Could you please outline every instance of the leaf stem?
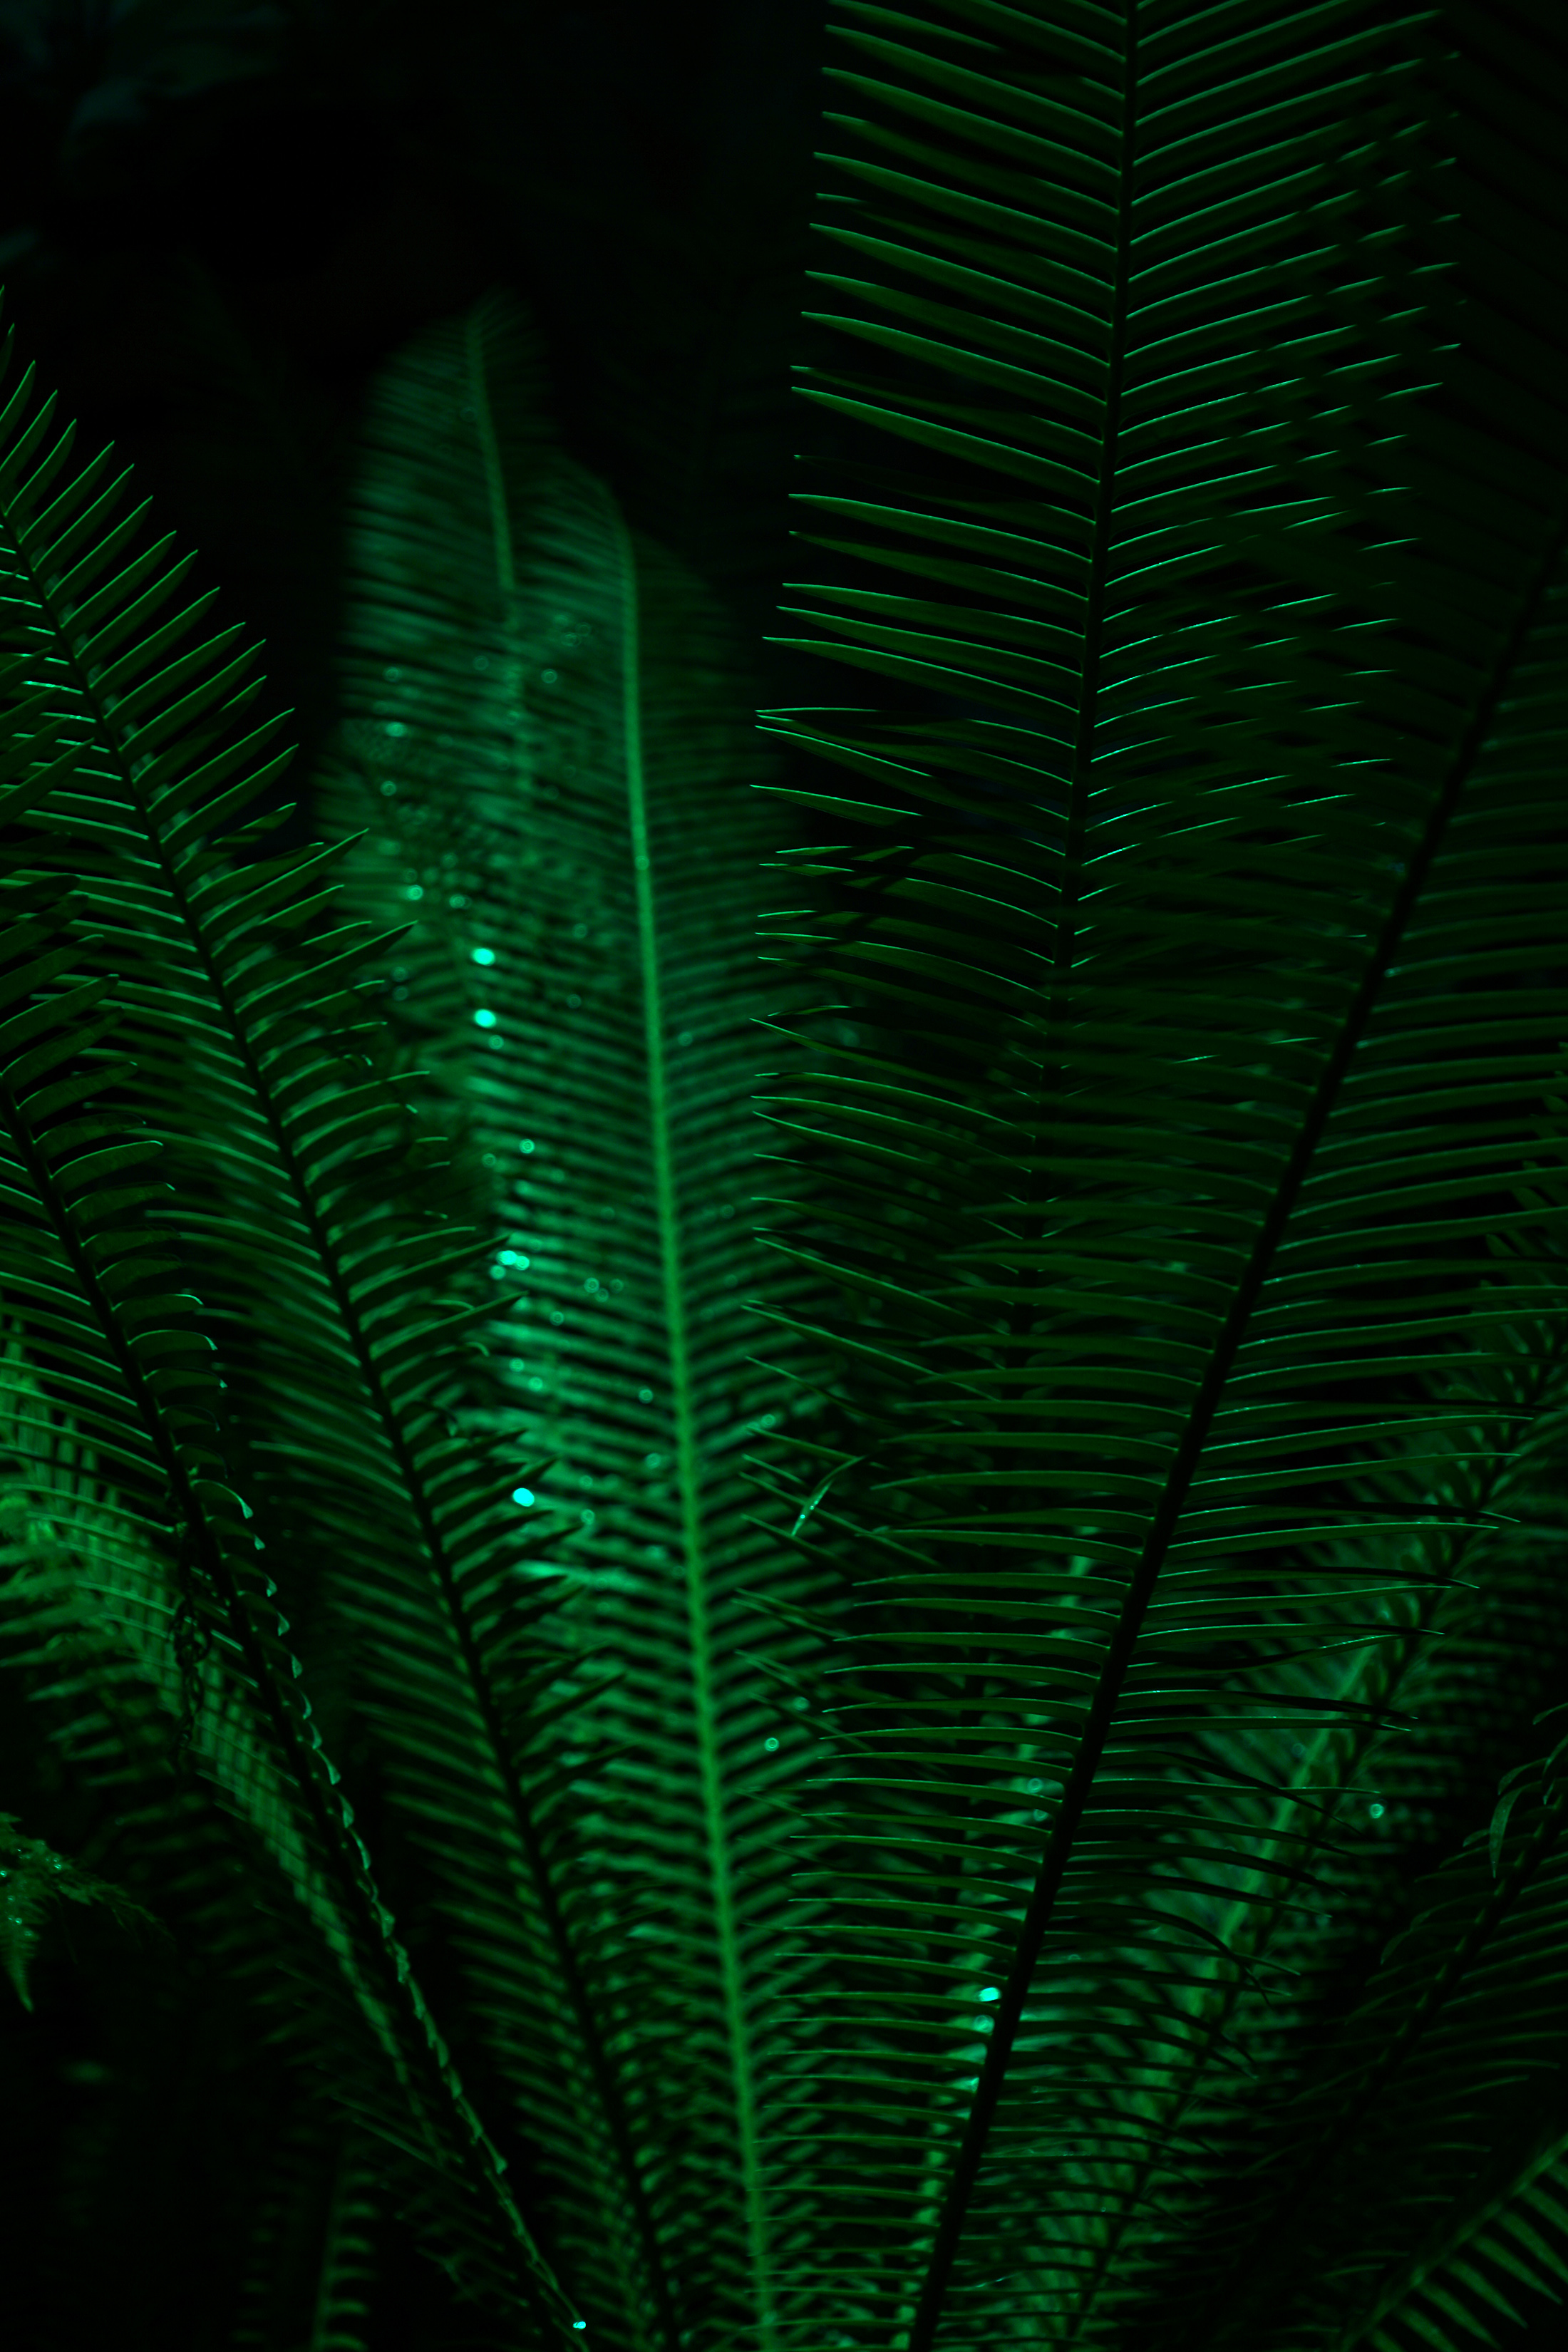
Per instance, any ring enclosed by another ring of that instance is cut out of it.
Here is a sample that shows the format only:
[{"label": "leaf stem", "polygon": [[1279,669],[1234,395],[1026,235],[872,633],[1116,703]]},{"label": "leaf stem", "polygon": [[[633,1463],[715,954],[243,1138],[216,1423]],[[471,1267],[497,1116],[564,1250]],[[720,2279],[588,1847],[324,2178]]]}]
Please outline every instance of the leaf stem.
[{"label": "leaf stem", "polygon": [[772,2352],[777,2344],[768,2223],[762,2186],[754,2084],[724,1800],[701,1499],[701,1477],[688,1331],[686,1292],[665,1052],[659,950],[642,740],[638,590],[635,552],[623,518],[605,495],[623,584],[623,736],[640,952],[655,1206],[660,1237],[663,1291],[669,1349],[696,1737],[719,1952],[722,2004],[731,2058],[747,2231],[763,2347]]}]

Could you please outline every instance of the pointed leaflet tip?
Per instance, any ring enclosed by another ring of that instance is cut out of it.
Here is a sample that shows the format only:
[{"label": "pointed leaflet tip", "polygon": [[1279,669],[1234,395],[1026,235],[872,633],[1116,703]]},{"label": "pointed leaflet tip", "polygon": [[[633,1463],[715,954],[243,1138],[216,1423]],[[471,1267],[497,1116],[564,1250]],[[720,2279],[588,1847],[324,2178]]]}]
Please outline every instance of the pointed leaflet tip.
[{"label": "pointed leaflet tip", "polygon": [[843,1462],[824,1475],[800,1511],[791,1531],[792,1537],[798,1534],[807,1519],[821,1503],[833,1481],[845,1471],[869,1458],[858,1455]]}]

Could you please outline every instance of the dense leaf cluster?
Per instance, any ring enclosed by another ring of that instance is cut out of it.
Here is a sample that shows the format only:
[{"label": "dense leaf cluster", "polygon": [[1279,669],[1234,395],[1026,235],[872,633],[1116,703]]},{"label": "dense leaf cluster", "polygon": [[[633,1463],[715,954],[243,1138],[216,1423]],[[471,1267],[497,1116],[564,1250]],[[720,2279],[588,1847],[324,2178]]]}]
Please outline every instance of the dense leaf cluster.
[{"label": "dense leaf cluster", "polygon": [[[52,2242],[100,2233],[137,2121],[172,2100],[245,2135],[198,2221],[221,2253],[136,2305],[150,2339],[276,2352],[466,2340],[640,2352],[927,2352],[1007,2345],[1135,2352],[1402,2352],[1500,2341],[1568,2279],[1563,1504],[1568,1483],[1567,480],[1563,348],[1568,50],[1540,0],[1441,5],[833,0],[816,270],[800,330],[798,541],[820,576],[783,588],[778,641],[869,700],[752,713],[739,608],[624,508],[561,435],[537,323],[499,288],[425,330],[376,375],[345,484],[333,713],[300,827],[252,647],[213,616],[106,453],[83,466],[6,345],[0,457],[0,1667],[28,1730],[0,1828],[0,1954],[21,1997],[93,1973],[193,2014],[190,2057],[106,2092]],[[404,2293],[405,2246],[446,2274],[446,2303]],[[98,1923],[81,1958],[56,1932],[63,1895]],[[74,2326],[68,2285],[30,2326]]]}]

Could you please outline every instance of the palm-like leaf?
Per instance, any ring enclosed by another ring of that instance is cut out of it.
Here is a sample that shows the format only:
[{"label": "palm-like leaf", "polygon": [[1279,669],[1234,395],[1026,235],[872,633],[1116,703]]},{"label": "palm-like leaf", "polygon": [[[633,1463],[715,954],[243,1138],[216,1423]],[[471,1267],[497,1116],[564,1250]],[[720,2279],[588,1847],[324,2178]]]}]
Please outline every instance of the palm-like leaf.
[{"label": "palm-like leaf", "polygon": [[[1389,2250],[1407,2242],[1413,2206],[1446,2219],[1475,2194],[1479,2152],[1490,2174],[1527,2147],[1526,2187],[1539,2161],[1542,2122],[1560,2126],[1565,2032],[1563,1987],[1568,1975],[1568,1853],[1564,1853],[1560,1748],[1545,1763],[1524,1769],[1494,1821],[1416,1898],[1415,1925],[1391,1947],[1359,2005],[1335,2038],[1324,2073],[1296,2101],[1290,2122],[1298,2137],[1284,2166],[1292,2191],[1281,2208],[1276,2181],[1265,2180],[1262,2201],[1274,2206],[1251,2301],[1261,2309],[1296,2306],[1296,2341],[1331,2340],[1339,2315],[1381,2294]],[[1244,2289],[1223,2341],[1249,2342],[1258,2329]]]},{"label": "palm-like leaf", "polygon": [[[734,655],[694,581],[623,524],[607,492],[529,432],[521,325],[493,298],[395,362],[369,411],[351,552],[345,750],[324,808],[331,828],[374,825],[348,877],[355,905],[376,920],[409,905],[418,928],[395,949],[393,1018],[427,1055],[492,1191],[497,1277],[527,1283],[485,1331],[546,1469],[529,1507],[565,1514],[573,1637],[615,1667],[527,1768],[574,1789],[574,1832],[546,1858],[561,1906],[553,1954],[528,1940],[506,1880],[450,1792],[485,1767],[488,1728],[463,1717],[411,1616],[388,1639],[376,1583],[331,1573],[332,1590],[364,1640],[398,1793],[419,1822],[484,2016],[530,2122],[547,2112],[549,2075],[586,2053],[589,2070],[546,2140],[560,2242],[575,2249],[592,2326],[621,2341],[721,2340],[769,2322],[772,2234],[793,2224],[786,2174],[771,2213],[765,2148],[783,2094],[778,1920],[790,1894],[769,1807],[809,1745],[784,1685],[804,1638],[757,1615],[752,1591],[787,1607],[814,1597],[819,1572],[760,1528],[745,1437],[784,1415],[785,1390],[756,1357],[766,1336],[747,1302],[802,1298],[800,1280],[759,1263],[750,1227],[756,1143],[741,1109],[755,1065],[761,994],[753,939],[773,820],[748,787],[759,764],[740,719]],[[510,1694],[515,1673],[485,1630],[483,1670]],[[626,2215],[625,2252],[604,2262],[605,2215]],[[540,2001],[552,2002],[563,2053],[540,2039]],[[457,518],[433,561],[425,518]]]},{"label": "palm-like leaf", "polygon": [[[5,1594],[11,1633],[35,1642],[20,1658],[52,1669],[39,1696],[66,1706],[68,1742],[120,1778],[155,1759],[158,1712],[309,1918],[319,1945],[306,1963],[320,1986],[321,1960],[342,1981],[360,2027],[328,1999],[326,2046],[313,2053],[345,2097],[415,2163],[414,2200],[436,2210],[442,2254],[468,2290],[508,2304],[523,2293],[570,2318],[507,2193],[373,1883],[366,1853],[310,1717],[266,1577],[216,1455],[200,1441],[218,1401],[208,1339],[191,1325],[188,1298],[160,1286],[171,1263],[155,1255],[157,1227],[126,1223],[127,1212],[164,1188],[112,1181],[159,1152],[154,1138],[103,1144],[119,1122],[84,1108],[106,1075],[76,1025],[103,997],[102,981],[51,988],[74,958],[69,943],[38,956],[40,919],[28,909],[9,928],[5,1003],[34,997],[6,1023],[0,1089],[6,1122],[6,1286],[54,1399],[11,1349],[5,1382],[10,1443],[44,1473],[10,1479],[10,1500],[48,1510]],[[59,1399],[93,1441],[87,1464],[63,1475],[55,1460]],[[112,1492],[97,1484],[102,1460],[114,1464]],[[379,2054],[380,2071],[366,2063],[362,2038]]]},{"label": "palm-like leaf", "polygon": [[1449,2352],[1478,2339],[1495,2346],[1498,2323],[1520,2325],[1519,2292],[1562,2300],[1559,2291],[1568,2273],[1568,2179],[1564,2176],[1568,2136],[1548,2129],[1536,2135],[1521,2166],[1513,2148],[1495,2170],[1504,2176],[1500,2185],[1489,2180],[1457,2210],[1445,2214],[1432,2242],[1384,2288],[1379,2303],[1393,2317],[1346,2331],[1345,2344],[1369,2343],[1376,2352],[1407,2352],[1417,2344]]},{"label": "palm-like leaf", "polygon": [[[383,2133],[397,2142],[407,2138],[403,2062],[310,1838],[302,1835],[264,1728],[220,1658],[188,1638],[177,1580],[121,1500],[95,1475],[89,1450],[63,1433],[36,1376],[13,1341],[5,1363],[7,1570],[2,1596],[8,1665],[31,1672],[31,1696],[55,1717],[51,1737],[86,1781],[117,1804],[116,1832],[138,1865],[201,1927],[205,1948],[253,1983],[258,2007],[271,2011],[272,2039],[307,2059],[349,2105],[378,2111]],[[213,1837],[211,1797],[227,1816],[249,1866],[237,1902],[234,1841]],[[258,1907],[268,1916],[271,1935],[258,1938]],[[182,1754],[195,1763],[196,1778],[177,1769]]]},{"label": "palm-like leaf", "polygon": [[[879,1051],[834,1051],[773,1109],[817,1181],[809,1218],[781,1224],[781,1246],[834,1267],[874,1328],[851,1357],[870,1467],[821,1528],[860,1551],[858,1625],[843,1654],[839,1754],[808,1820],[843,1841],[820,1885],[841,1969],[815,2091],[822,2243],[790,2311],[804,2337],[842,2315],[850,2343],[1296,2341],[1269,2271],[1270,2196],[1227,2196],[1235,2164],[1268,2147],[1314,2010],[1293,1919],[1339,1909],[1364,1931],[1369,1745],[1411,1703],[1425,1633],[1475,1633],[1459,1583],[1503,1570],[1495,1528],[1522,1458],[1559,1447],[1563,1356],[1561,827],[1535,745],[1555,730],[1561,519],[1508,497],[1555,452],[1515,453],[1440,402],[1415,426],[1429,214],[1413,27],[1365,10],[1029,13],[970,0],[897,15],[846,0],[835,162],[848,184],[822,225],[858,277],[826,273],[832,357],[802,381],[864,488],[806,493],[807,538],[847,559],[800,614],[805,644],[905,689],[889,715],[776,714],[774,725],[854,773],[835,813],[873,828],[803,952],[876,1024]],[[1428,1800],[1467,1729],[1450,1716],[1426,1763]],[[1283,2210],[1298,2176],[1277,2147],[1265,2178]],[[874,2200],[852,2187],[868,2146],[885,2150]]]},{"label": "palm-like leaf", "polygon": [[[296,1407],[309,1403],[310,1371],[324,1384],[325,1433],[352,1462],[358,1435],[337,1389],[357,1362],[395,1466],[414,1486],[433,1540],[456,1518],[473,1553],[494,1553],[501,1497],[487,1498],[488,1466],[448,1438],[433,1395],[450,1384],[450,1323],[430,1306],[428,1280],[453,1251],[373,1180],[363,1144],[396,1131],[399,1107],[372,1081],[337,1093],[344,1049],[321,1014],[339,1007],[355,947],[341,936],[287,943],[322,904],[309,853],[255,866],[208,838],[253,803],[278,763],[255,768],[256,736],[233,740],[248,656],[234,656],[230,636],[182,646],[201,607],[156,622],[186,566],[162,566],[162,547],[124,557],[137,517],[119,519],[101,460],[68,476],[69,433],[40,457],[50,419],[22,380],[0,420],[0,497],[8,609],[11,801],[34,831],[9,851],[24,893],[7,943],[5,1284],[26,1345],[135,1523],[174,1550],[184,1617],[231,1669],[214,1736],[232,1748],[231,1708],[258,1727],[270,1785],[262,1800],[296,1876],[402,2081],[405,2125],[447,2189],[478,2277],[569,2328],[572,2311],[532,2242],[400,1951],[295,1679],[261,1564],[207,1431],[223,1409],[212,1344],[163,1279],[174,1267],[154,1185],[117,1181],[160,1150],[187,1187],[181,1216],[219,1322],[264,1289],[287,1318]],[[124,1136],[124,1114],[82,1108],[108,1083],[157,1120],[153,1134]],[[139,1050],[137,1063],[79,1066],[110,1021]],[[59,919],[52,863],[79,869],[73,937],[56,941]],[[121,1015],[100,1014],[110,954],[126,964]],[[221,1169],[230,1203],[202,1243]],[[291,1420],[282,1412],[273,1442],[287,1451]]]},{"label": "palm-like leaf", "polygon": [[[1458,2344],[1564,2268],[1560,1543],[1568,1463],[1568,987],[1561,945],[1568,477],[1560,321],[1563,52],[1541,0],[1303,8],[837,0],[827,257],[803,383],[817,447],[803,534],[831,576],[787,593],[792,643],[851,667],[887,707],[768,714],[773,731],[837,765],[795,793],[831,840],[777,848],[773,769],[737,728],[735,652],[708,599],[553,443],[527,325],[494,298],[395,362],[372,398],[350,519],[342,738],[322,808],[356,843],[267,858],[275,721],[240,737],[251,657],[199,634],[100,464],[73,476],[24,384],[0,416],[0,831],[12,918],[0,997],[11,1491],[47,1511],[3,1597],[76,1769],[127,1803],[127,1847],[157,1857],[231,1965],[240,1916],[169,1738],[227,1814],[263,1911],[259,2002],[354,2116],[336,2180],[313,2105],[298,2113],[304,2197],[325,2200],[315,2340],[357,2340],[369,2258],[368,2126],[461,2275],[538,2337],[582,2308],[609,2347],[1100,2345],[1128,2352]],[[264,1558],[316,1651],[348,1628],[353,1702],[449,1938],[528,2181],[516,2201],[450,2069],[303,1704]],[[266,2336],[281,2194],[259,2216],[237,2340]],[[788,881],[762,985],[752,943],[768,850]]]}]

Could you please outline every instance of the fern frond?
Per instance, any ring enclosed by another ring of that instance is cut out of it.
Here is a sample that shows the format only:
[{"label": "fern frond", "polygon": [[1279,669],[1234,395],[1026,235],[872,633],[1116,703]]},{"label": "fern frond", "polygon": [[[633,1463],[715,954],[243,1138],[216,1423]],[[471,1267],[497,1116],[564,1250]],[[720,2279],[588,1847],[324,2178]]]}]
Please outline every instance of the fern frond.
[{"label": "fern frond", "polygon": [[[1562,468],[1543,441],[1517,460],[1431,391],[1445,368],[1426,15],[1353,7],[1197,14],[1088,5],[1040,14],[971,0],[897,13],[843,0],[834,193],[821,226],[844,262],[802,392],[823,422],[803,538],[840,561],[800,598],[795,645],[877,679],[887,711],[763,714],[855,778],[814,803],[857,838],[780,946],[877,1037],[871,1052],[819,1035],[810,1076],[767,1102],[809,1192],[778,1218],[777,1245],[855,1301],[838,1351],[868,1457],[816,1517],[818,1545],[854,1565],[858,1609],[836,1673],[840,1740],[805,1811],[836,1979],[812,2021],[816,2249],[788,2285],[791,2339],[906,2345],[1294,2342],[1288,2306],[1237,2299],[1268,2221],[1233,2186],[1306,2069],[1319,1977],[1291,1981],[1331,1910],[1364,1934],[1384,1757],[1445,1642],[1479,1672],[1510,1511],[1542,1463],[1561,1471],[1563,1382],[1562,842],[1542,746],[1561,741]],[[1453,1715],[1405,1788],[1451,1789],[1473,1733]],[[1538,482],[1536,508],[1492,493],[1509,469]]]},{"label": "fern frond", "polygon": [[[396,1125],[396,1105],[365,1087],[323,1100],[343,1063],[319,1008],[338,1009],[356,948],[337,936],[283,945],[320,908],[308,852],[249,868],[209,845],[208,833],[250,806],[277,765],[254,766],[258,736],[231,740],[249,656],[233,656],[231,636],[184,646],[202,606],[155,623],[184,572],[154,546],[114,571],[136,517],[115,522],[100,462],[63,479],[69,434],[37,460],[48,410],[31,416],[26,379],[0,418],[0,521],[8,635],[44,692],[42,744],[62,740],[74,754],[72,782],[36,805],[20,858],[75,867],[81,918],[74,942],[45,953],[35,924],[16,927],[6,992],[10,1058],[5,1290],[41,1370],[138,1521],[177,1549],[183,1605],[205,1643],[217,1643],[273,1749],[279,1832],[307,1843],[362,1981],[362,2006],[403,2073],[410,2131],[458,2200],[476,2200],[466,2232],[492,2286],[565,2329],[573,2315],[521,2220],[401,1955],[300,1696],[251,1541],[200,1417],[223,1412],[208,1339],[162,1282],[175,1262],[148,1253],[161,1238],[155,1188],[112,1181],[169,1142],[169,1165],[189,1181],[193,1229],[221,1173],[233,1186],[216,1251],[197,1255],[219,1326],[258,1284],[325,1353],[324,1439],[333,1434],[335,1375],[358,1342],[415,1475],[448,1444],[427,1399],[447,1373],[436,1344],[454,1335],[427,1302],[430,1270],[451,1258],[441,1234],[409,1234],[370,1188],[342,1181],[343,1152]],[[97,1073],[58,1077],[109,984],[89,975],[62,995],[52,984],[61,971],[103,970],[110,954],[126,967],[117,1031],[138,1053],[112,1076],[156,1127],[146,1139],[83,1147],[122,1128],[114,1118],[61,1116],[91,1095]],[[402,1314],[369,1336],[343,1259],[366,1290],[399,1284]],[[480,1540],[500,1507],[483,1507],[484,1465],[475,1464],[458,1496],[444,1495]],[[321,1307],[349,1315],[349,1338],[319,1337]],[[352,1258],[358,1201],[375,1231]],[[28,699],[9,740],[26,747]]]},{"label": "fern frond", "polygon": [[1439,2246],[1428,2246],[1401,2278],[1381,2290],[1376,2319],[1345,2332],[1343,2347],[1369,2343],[1374,2352],[1413,2352],[1417,2343],[1453,2352],[1477,2339],[1495,2346],[1498,2321],[1518,2327],[1525,2324],[1510,2298],[1520,2292],[1560,2301],[1568,2271],[1568,2133],[1549,2129],[1542,2144],[1531,2148],[1521,2168],[1500,2190],[1488,2181],[1486,2194],[1468,2201],[1471,2210],[1444,2216]]},{"label": "fern frond", "polygon": [[[57,1463],[57,1412],[13,1342],[4,1369],[7,1447],[29,1465],[6,1480],[8,1513],[24,1512],[16,1561],[1,1592],[9,1640],[25,1643],[12,1662],[47,1670],[37,1696],[65,1712],[63,1746],[97,1778],[134,1787],[169,1759],[175,1726],[203,1779],[308,1916],[317,1940],[303,1954],[283,1953],[316,1994],[318,2042],[310,2053],[337,2095],[414,2162],[413,2200],[436,2209],[452,2272],[469,2291],[508,2295],[482,2214],[465,2210],[460,2147],[420,2074],[440,2067],[439,2093],[472,2142],[479,2134],[375,1889],[350,1809],[335,1795],[311,1811],[297,1788],[298,1749],[310,1740],[323,1792],[338,1780],[317,1739],[271,1601],[274,1588],[254,1570],[229,1574],[248,1611],[200,1578],[212,1550],[180,1523],[175,1487],[173,1527],[189,1570],[181,1574],[149,1536],[148,1481],[136,1482],[131,1447],[109,1443],[119,1473],[115,1492],[100,1487],[92,1449],[68,1471]],[[200,1872],[199,1825],[142,1787],[142,1805],[121,1824],[133,1840],[170,1838],[174,1878]],[[157,1262],[131,1270],[104,1249],[89,1207],[86,1223],[115,1284],[119,1311],[146,1345],[136,1307],[161,1309],[152,1328],[167,1360],[171,1300],[136,1297],[135,1275],[158,1276]],[[251,1969],[279,1957],[257,1950],[257,1909],[268,1889],[253,1874],[244,1917],[223,1919],[218,1943],[242,1944]],[[351,1907],[354,1885],[320,1826],[334,1815],[355,1862],[379,1950]],[[31,1332],[46,1374],[59,1381],[62,1291],[55,1283],[45,1338]],[[340,1979],[381,2065],[369,2063],[342,2005],[321,1983],[321,1963]],[[268,1635],[289,1677],[265,1676]],[[298,1997],[299,1985],[272,1979],[263,1998]],[[101,1378],[93,1421],[112,1428]],[[26,1332],[32,1277],[21,1282],[20,1322]],[[91,1366],[79,1331],[68,1361]],[[297,1716],[278,1730],[284,1690]],[[125,1147],[144,1160],[156,1143]],[[113,1364],[112,1339],[96,1369]],[[180,1638],[194,1616],[195,1640]]]},{"label": "fern frond", "polygon": [[[770,1810],[811,1752],[800,1666],[813,1643],[766,1613],[818,1597],[818,1572],[762,1527],[746,1440],[789,1416],[807,1444],[810,1418],[757,1352],[764,1335],[747,1302],[799,1298],[799,1278],[770,1272],[749,1232],[757,1144],[741,1114],[757,1062],[755,929],[771,821],[746,787],[759,766],[738,710],[737,661],[716,614],[681,567],[627,529],[602,487],[562,461],[515,479],[504,546],[453,545],[474,583],[419,640],[420,687],[389,740],[356,688],[420,607],[421,549],[376,527],[354,542],[346,751],[326,805],[333,827],[375,824],[349,875],[353,904],[374,921],[406,890],[418,918],[394,966],[392,1017],[463,1117],[471,1166],[489,1172],[494,1223],[499,1304],[484,1339],[549,1467],[525,1490],[530,1512],[557,1511],[569,1591],[559,1620],[579,1653],[613,1669],[551,1727],[551,1831],[550,1881],[564,1887],[558,1974],[592,2073],[550,2143],[562,2242],[576,2245],[616,2341],[696,2326],[702,2341],[770,2340],[773,2241],[797,2229],[786,2158],[768,2145],[787,2107],[777,1928],[792,1891],[778,1865]],[[419,1821],[483,2017],[530,2115],[543,2111],[527,2028],[537,1969],[495,1883],[454,1842],[451,1789],[485,1766],[483,1746],[433,1726],[434,1668],[410,1691],[411,1618],[387,1641],[374,1586],[333,1574],[378,1681],[377,1719],[405,1807]],[[401,511],[400,480],[447,453],[456,505],[479,463],[474,443],[419,386],[447,381],[491,305],[393,369],[365,456],[374,516]],[[472,642],[500,652],[509,614],[521,664],[516,757],[509,773],[486,764],[482,696],[475,750],[429,719],[458,702]],[[628,2203],[645,2271],[668,2281],[648,2321],[609,2302],[613,2281],[587,2235]],[[489,1624],[477,1644],[501,1691],[516,1681]],[[604,2113],[605,2153],[583,2147],[595,2100]],[[500,387],[474,413],[505,413]]]},{"label": "fern frond", "polygon": [[[1563,1990],[1568,1975],[1568,1880],[1560,1742],[1552,1755],[1523,1769],[1493,1823],[1417,1895],[1415,1923],[1390,1948],[1356,2010],[1331,2040],[1258,2190],[1275,2218],[1258,2244],[1253,2293],[1240,2292],[1222,2341],[1252,2341],[1263,2313],[1295,2305],[1300,2341],[1320,2337],[1335,2312],[1369,2298],[1382,2318],[1436,2266],[1418,2259],[1386,2284],[1387,2250],[1409,2240],[1411,2209],[1435,2218],[1443,2239],[1482,2191],[1484,2215],[1456,2230],[1461,2240],[1508,2209],[1489,2181],[1522,2138],[1530,2151],[1522,2189],[1539,2177],[1542,2139],[1561,2137],[1563,2069],[1568,2053]],[[1358,2340],[1371,2323],[1363,2320],[1342,2340]]]}]

